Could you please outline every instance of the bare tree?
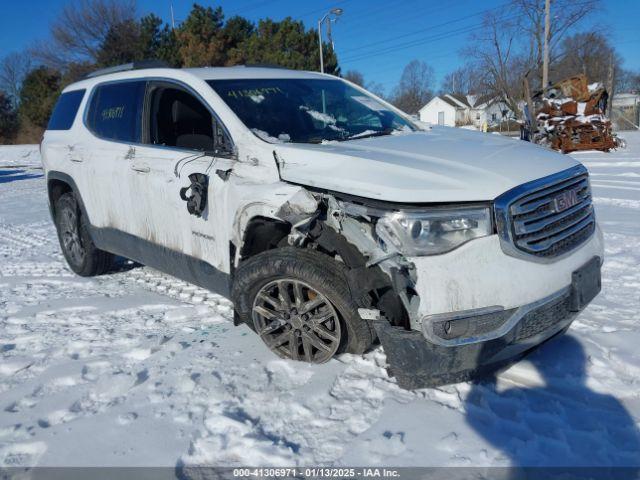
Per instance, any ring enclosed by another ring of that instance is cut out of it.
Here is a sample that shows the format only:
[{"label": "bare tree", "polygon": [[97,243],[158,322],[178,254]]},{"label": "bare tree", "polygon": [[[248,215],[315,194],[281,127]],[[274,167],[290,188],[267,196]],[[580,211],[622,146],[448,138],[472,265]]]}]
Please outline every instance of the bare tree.
[{"label": "bare tree", "polygon": [[413,60],[404,68],[399,84],[394,93],[392,103],[402,110],[410,114],[416,114],[433,96],[434,73],[433,68],[423,61]]},{"label": "bare tree", "polygon": [[[537,0],[512,0],[507,7],[488,12],[483,18],[482,28],[471,36],[469,46],[462,52],[471,60],[479,74],[481,88],[505,102],[512,111],[519,112],[518,104],[523,96],[523,81],[526,76],[531,83],[531,88],[537,91],[541,86],[544,40],[544,2]],[[550,34],[550,55],[552,66],[562,55],[561,42],[578,24],[596,10],[596,0],[582,0],[578,2],[558,0],[552,3],[552,18]]]},{"label": "bare tree", "polygon": [[347,80],[360,86],[364,86],[364,77],[362,73],[356,70],[349,70],[345,73],[344,78]]},{"label": "bare tree", "polygon": [[[511,11],[517,16],[516,29],[526,38],[528,49],[526,57],[530,68],[540,72],[540,79],[542,75],[541,71],[543,60],[545,11],[544,2],[537,0],[512,0]],[[597,8],[597,0],[565,1],[552,1],[551,8],[551,19],[549,37],[550,64],[554,62],[561,54],[559,47],[564,37],[577,25],[583,20],[595,12]]]},{"label": "bare tree", "polygon": [[621,69],[619,73],[616,77],[616,91],[621,92],[631,92],[640,93],[640,72],[625,69]]},{"label": "bare tree", "polygon": [[473,35],[471,44],[465,51],[467,57],[472,59],[478,75],[478,81],[484,91],[496,96],[506,103],[511,111],[518,112],[518,101],[522,96],[522,85],[521,80],[526,73],[526,65],[522,58],[517,52],[518,29],[516,21],[512,18],[505,18],[492,13],[484,15],[481,32]]},{"label": "bare tree", "polygon": [[613,47],[605,36],[597,32],[583,32],[565,38],[562,44],[561,56],[552,67],[552,74],[555,78],[559,79],[582,73],[586,75],[591,82],[605,82],[609,75],[612,61],[616,71],[620,71],[621,60]]},{"label": "bare tree", "polygon": [[18,104],[22,82],[27,74],[31,70],[32,64],[31,56],[27,53],[10,53],[0,61],[0,90],[7,92],[14,107]]},{"label": "bare tree", "polygon": [[370,92],[381,98],[386,99],[385,89],[383,84],[373,81],[371,81],[366,84],[365,88]]},{"label": "bare tree", "polygon": [[51,27],[51,38],[47,41],[38,43],[32,50],[35,57],[47,65],[56,68],[62,68],[71,63],[94,62],[106,37],[113,27],[127,21],[135,20],[135,0],[74,0],[66,5]]},{"label": "bare tree", "polygon": [[445,75],[442,81],[440,92],[442,94],[453,93],[457,93],[465,95],[470,94],[485,94],[483,86],[480,82],[481,74],[471,62],[462,67],[457,69]]}]

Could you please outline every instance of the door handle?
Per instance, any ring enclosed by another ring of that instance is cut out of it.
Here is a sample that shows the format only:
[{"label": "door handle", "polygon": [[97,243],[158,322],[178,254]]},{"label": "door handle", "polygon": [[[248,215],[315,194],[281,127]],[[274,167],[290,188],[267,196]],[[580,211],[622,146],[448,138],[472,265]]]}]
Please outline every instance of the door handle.
[{"label": "door handle", "polygon": [[72,158],[74,157],[70,158],[70,161],[76,163],[81,163],[84,161],[80,158]]},{"label": "door handle", "polygon": [[133,164],[135,165],[131,165],[131,169],[137,172],[144,173],[149,173],[150,171],[150,167],[147,165],[141,164],[143,165],[137,165]]}]

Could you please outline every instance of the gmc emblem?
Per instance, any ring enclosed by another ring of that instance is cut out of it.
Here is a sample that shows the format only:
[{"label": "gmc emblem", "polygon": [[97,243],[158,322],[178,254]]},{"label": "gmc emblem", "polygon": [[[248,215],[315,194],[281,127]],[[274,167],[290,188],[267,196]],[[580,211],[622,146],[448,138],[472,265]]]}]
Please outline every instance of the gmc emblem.
[{"label": "gmc emblem", "polygon": [[579,203],[578,193],[578,189],[573,189],[565,191],[554,197],[553,201],[555,209],[557,213],[561,212]]}]

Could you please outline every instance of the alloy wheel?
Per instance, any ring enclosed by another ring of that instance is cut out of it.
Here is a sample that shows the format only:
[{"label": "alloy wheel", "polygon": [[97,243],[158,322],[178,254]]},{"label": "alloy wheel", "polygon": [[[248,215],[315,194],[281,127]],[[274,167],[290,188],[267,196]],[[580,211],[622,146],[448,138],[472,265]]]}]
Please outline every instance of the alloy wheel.
[{"label": "alloy wheel", "polygon": [[80,264],[83,262],[85,255],[85,251],[80,238],[77,213],[73,210],[69,208],[64,208],[61,213],[60,232],[64,248],[75,264]]},{"label": "alloy wheel", "polygon": [[262,287],[256,296],[252,310],[253,321],[257,332],[269,348],[281,357],[313,363],[322,363],[328,361],[338,350],[341,340],[341,325],[336,309],[327,298],[304,282],[299,280],[286,278],[273,281]]}]

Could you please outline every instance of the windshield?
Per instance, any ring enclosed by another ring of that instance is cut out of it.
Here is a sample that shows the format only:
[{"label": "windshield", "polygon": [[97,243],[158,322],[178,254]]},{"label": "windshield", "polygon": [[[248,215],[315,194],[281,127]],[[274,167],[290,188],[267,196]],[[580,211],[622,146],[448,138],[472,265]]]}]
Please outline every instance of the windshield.
[{"label": "windshield", "polygon": [[339,80],[293,79],[234,79],[232,80],[209,80],[209,85],[216,91],[247,127],[264,140],[272,142],[316,143],[324,141],[342,141],[373,136],[386,135],[401,131],[412,131],[416,128],[409,122],[372,97]]}]

